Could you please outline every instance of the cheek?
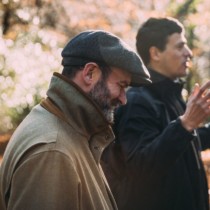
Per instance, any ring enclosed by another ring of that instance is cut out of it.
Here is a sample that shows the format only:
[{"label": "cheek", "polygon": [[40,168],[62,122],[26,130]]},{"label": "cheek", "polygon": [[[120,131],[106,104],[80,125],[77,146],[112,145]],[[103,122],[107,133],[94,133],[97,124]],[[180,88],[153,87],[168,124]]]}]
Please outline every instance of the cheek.
[{"label": "cheek", "polygon": [[171,58],[174,62],[181,61],[183,57],[183,53],[180,51],[177,50],[173,52],[171,56]]},{"label": "cheek", "polygon": [[114,86],[113,86],[109,88],[110,96],[111,101],[113,99],[114,99],[118,98],[120,94],[120,91],[118,90],[119,89]]},{"label": "cheek", "polygon": [[166,66],[167,64],[167,67],[171,69],[175,69],[181,64],[182,60],[182,55],[181,57],[180,53],[175,52],[171,53],[173,52],[170,53],[166,56],[165,57],[164,62]]},{"label": "cheek", "polygon": [[98,82],[102,81],[100,80],[102,79],[100,74],[95,74],[92,80],[93,81],[92,86],[95,86]]}]

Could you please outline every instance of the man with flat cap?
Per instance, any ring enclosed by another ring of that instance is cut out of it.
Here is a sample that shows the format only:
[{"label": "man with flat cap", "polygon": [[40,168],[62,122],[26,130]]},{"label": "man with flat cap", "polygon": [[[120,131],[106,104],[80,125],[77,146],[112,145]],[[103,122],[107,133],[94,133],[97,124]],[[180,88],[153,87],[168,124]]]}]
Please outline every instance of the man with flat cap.
[{"label": "man with flat cap", "polygon": [[0,210],[9,210],[74,210],[81,209],[90,210],[94,209],[99,210],[106,210],[117,209],[115,202],[108,186],[100,165],[100,158],[104,149],[114,138],[111,126],[113,122],[113,110],[117,107],[126,103],[125,88],[129,86],[137,86],[150,83],[149,74],[136,53],[132,50],[120,39],[111,33],[99,30],[82,32],[71,40],[62,51],[62,64],[64,67],[62,73],[54,73],[47,94],[47,98],[37,105],[32,110],[15,131],[6,149],[0,169]]}]

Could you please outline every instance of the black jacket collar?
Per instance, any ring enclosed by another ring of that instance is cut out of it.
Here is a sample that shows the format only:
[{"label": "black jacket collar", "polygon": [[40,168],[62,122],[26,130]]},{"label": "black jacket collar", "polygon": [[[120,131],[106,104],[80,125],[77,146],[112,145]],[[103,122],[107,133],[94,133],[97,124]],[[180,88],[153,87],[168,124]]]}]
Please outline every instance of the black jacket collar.
[{"label": "black jacket collar", "polygon": [[181,96],[182,88],[183,90],[184,81],[180,79],[179,79],[176,81],[174,81],[163,75],[159,73],[152,69],[148,69],[151,77],[152,82],[153,83],[147,86],[146,87],[154,93],[152,94],[154,94],[162,98],[163,97],[170,97],[170,96],[175,94],[176,95]]}]

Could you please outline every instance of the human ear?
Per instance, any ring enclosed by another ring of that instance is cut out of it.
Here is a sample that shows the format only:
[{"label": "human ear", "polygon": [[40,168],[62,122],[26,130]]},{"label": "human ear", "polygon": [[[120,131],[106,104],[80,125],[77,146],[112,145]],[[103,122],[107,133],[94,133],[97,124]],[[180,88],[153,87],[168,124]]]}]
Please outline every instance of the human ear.
[{"label": "human ear", "polygon": [[94,67],[90,67],[92,68],[88,68],[87,71],[84,72],[84,77],[86,82],[91,82],[92,78],[93,80],[93,75]]},{"label": "human ear", "polygon": [[84,83],[87,85],[92,85],[93,83],[93,85],[98,81],[101,74],[101,72],[97,64],[95,63],[87,63],[84,68],[82,74]]},{"label": "human ear", "polygon": [[161,53],[161,52],[157,47],[153,46],[151,47],[150,47],[149,51],[151,60],[158,61],[159,61]]}]

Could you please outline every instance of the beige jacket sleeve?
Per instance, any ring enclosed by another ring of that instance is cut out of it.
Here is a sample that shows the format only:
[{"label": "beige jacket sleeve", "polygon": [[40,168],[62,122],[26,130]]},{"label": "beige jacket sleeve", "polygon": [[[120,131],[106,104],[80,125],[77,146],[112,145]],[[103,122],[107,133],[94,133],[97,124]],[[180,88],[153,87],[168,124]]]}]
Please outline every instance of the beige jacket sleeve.
[{"label": "beige jacket sleeve", "polygon": [[10,197],[7,210],[21,210],[25,209],[30,210],[59,210],[80,209],[79,205],[80,183],[77,173],[75,169],[73,161],[71,161],[63,154],[57,151],[46,151],[31,156],[22,163],[15,172],[12,181],[12,188],[10,193]]}]

